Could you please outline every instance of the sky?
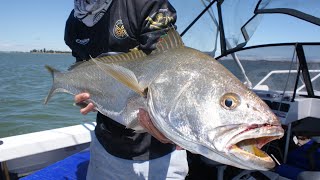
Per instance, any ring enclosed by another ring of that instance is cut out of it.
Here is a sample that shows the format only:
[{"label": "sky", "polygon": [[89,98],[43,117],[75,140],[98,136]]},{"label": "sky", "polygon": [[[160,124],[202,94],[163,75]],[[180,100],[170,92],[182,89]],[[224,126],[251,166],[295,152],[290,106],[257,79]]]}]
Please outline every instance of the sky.
[{"label": "sky", "polygon": [[[23,51],[28,52],[33,49],[43,49],[43,48],[63,51],[70,50],[64,43],[64,32],[65,22],[73,8],[73,0],[31,0],[27,1],[23,0],[10,0],[8,1],[2,1],[0,7],[0,51]],[[297,42],[301,37],[308,41],[316,41],[320,42],[320,28],[310,28],[314,27],[312,23],[303,22],[301,27],[300,20],[284,15],[272,15],[264,17],[261,25],[253,35],[251,44],[270,41],[271,37],[275,41],[284,41],[290,38]],[[213,23],[207,13],[200,21],[195,24],[196,27],[190,30],[183,38],[186,45],[206,51],[212,50],[214,43],[210,40],[215,36]],[[199,0],[169,0],[177,10],[178,14],[177,26],[180,34],[187,26],[201,11],[204,7]],[[237,11],[232,11],[232,18],[237,16]],[[236,25],[238,21],[230,22],[229,26]],[[235,4],[228,4],[229,7]],[[231,3],[238,1],[229,1]],[[207,49],[203,47],[208,47]]]},{"label": "sky", "polygon": [[0,20],[1,24],[0,33],[0,51],[29,51],[33,49],[44,49],[42,48],[58,50],[70,50],[64,43],[64,30],[65,22],[73,8],[73,0],[31,0],[27,1],[23,0],[10,0],[8,1],[2,1],[0,7]]}]

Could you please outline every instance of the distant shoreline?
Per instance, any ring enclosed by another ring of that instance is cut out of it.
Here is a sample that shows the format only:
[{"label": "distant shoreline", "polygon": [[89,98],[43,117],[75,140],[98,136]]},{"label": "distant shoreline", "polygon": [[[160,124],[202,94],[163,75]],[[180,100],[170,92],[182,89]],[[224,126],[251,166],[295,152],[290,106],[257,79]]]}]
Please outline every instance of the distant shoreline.
[{"label": "distant shoreline", "polygon": [[27,52],[25,53],[38,54],[71,54],[71,52]]},{"label": "distant shoreline", "polygon": [[0,51],[0,53],[23,53],[38,54],[70,54],[73,52],[69,51],[62,51],[46,52],[36,52],[28,51],[30,52],[26,51]]},{"label": "distant shoreline", "polygon": [[49,50],[45,48],[41,49],[34,49],[30,50],[30,53],[49,54],[70,54],[71,52],[72,51],[67,51],[55,50],[49,49]]}]

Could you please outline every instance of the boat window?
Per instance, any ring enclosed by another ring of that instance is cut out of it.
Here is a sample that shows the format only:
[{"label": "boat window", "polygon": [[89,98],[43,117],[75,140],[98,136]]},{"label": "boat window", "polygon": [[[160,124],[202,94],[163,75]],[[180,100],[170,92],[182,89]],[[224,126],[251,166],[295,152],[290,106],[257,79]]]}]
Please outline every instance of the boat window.
[{"label": "boat window", "polygon": [[[320,94],[320,45],[316,46],[306,45],[303,47],[307,62],[307,64],[309,71],[310,77],[312,84],[312,86],[315,92],[315,95],[319,96]],[[299,91],[304,92],[306,91],[306,88],[303,86],[298,89]]]},{"label": "boat window", "polygon": [[296,42],[320,42],[320,12],[318,7],[320,7],[320,1],[304,0],[296,0],[294,4],[289,0],[252,0],[248,1],[238,0],[226,0],[220,1],[222,6],[219,6],[216,0],[205,0],[185,1],[181,4],[181,0],[169,0],[177,11],[177,20],[178,32],[182,33],[209,4],[213,4],[193,26],[184,34],[183,39],[187,46],[203,51],[208,52],[215,57],[229,53],[240,49],[246,47],[264,44]]},{"label": "boat window", "polygon": [[[270,90],[281,92],[285,91],[291,93],[294,91],[297,75],[297,71],[299,67],[299,62],[294,50],[296,46],[293,45],[289,46],[283,46],[261,47],[240,51],[236,53],[237,57],[239,58],[247,76],[255,89]],[[305,54],[310,76],[315,95],[319,96],[320,90],[320,53],[320,45],[305,45],[303,47]],[[245,79],[240,69],[230,55],[219,59],[222,64],[226,67],[237,77],[245,83]],[[297,89],[299,93],[298,94],[306,95],[306,89],[304,85],[302,76],[300,73]]]},{"label": "boat window", "polygon": [[[203,51],[207,52],[211,52],[218,47],[217,41],[218,31],[217,25],[215,23],[215,19],[217,11],[215,4],[207,11],[203,15],[182,37],[184,42],[186,46],[194,48]],[[177,21],[176,23],[178,32],[181,34],[192,22],[205,8],[209,3],[207,0],[189,1],[184,1],[181,4],[181,0],[170,0],[170,3],[174,6],[177,11]]]}]

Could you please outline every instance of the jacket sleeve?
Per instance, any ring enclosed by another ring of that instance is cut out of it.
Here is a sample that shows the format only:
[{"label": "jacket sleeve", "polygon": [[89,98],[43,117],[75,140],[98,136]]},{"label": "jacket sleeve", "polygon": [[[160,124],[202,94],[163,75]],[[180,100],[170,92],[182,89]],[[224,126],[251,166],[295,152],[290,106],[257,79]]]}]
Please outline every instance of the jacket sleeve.
[{"label": "jacket sleeve", "polygon": [[81,58],[81,56],[76,53],[75,49],[76,49],[73,45],[72,41],[74,34],[74,27],[71,25],[73,24],[72,21],[73,21],[72,19],[74,11],[72,11],[69,16],[69,17],[66,22],[64,36],[64,40],[66,45],[69,46],[69,47],[72,51],[72,57],[73,55],[76,59],[76,62],[81,61],[85,60],[83,59],[85,58]]},{"label": "jacket sleeve", "polygon": [[136,2],[137,8],[135,9],[139,11],[138,20],[138,24],[137,31],[138,29],[137,39],[140,43],[139,48],[140,49],[151,52],[155,47],[156,43],[160,36],[166,33],[170,27],[175,28],[176,16],[176,11],[172,5],[166,0],[137,0]]}]

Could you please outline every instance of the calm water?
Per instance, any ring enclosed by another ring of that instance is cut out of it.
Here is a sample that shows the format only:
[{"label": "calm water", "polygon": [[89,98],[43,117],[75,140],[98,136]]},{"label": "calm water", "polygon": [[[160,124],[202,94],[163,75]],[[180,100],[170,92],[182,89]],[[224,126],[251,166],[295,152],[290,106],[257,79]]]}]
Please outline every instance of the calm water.
[{"label": "calm water", "polygon": [[72,56],[59,54],[55,55],[51,54],[10,53],[0,53],[0,137],[4,137],[32,132],[73,125],[86,121],[94,121],[94,114],[84,116],[79,113],[79,108],[73,106],[73,96],[64,94],[55,95],[48,105],[44,105],[43,102],[51,86],[52,80],[51,76],[43,66],[47,64],[62,70],[64,70],[75,61]]},{"label": "calm water", "polygon": [[[95,113],[84,116],[79,113],[79,108],[73,106],[73,96],[65,94],[60,94],[53,97],[48,105],[44,105],[43,101],[46,96],[48,91],[51,87],[52,80],[51,76],[43,66],[47,64],[61,70],[67,69],[74,61],[72,55],[50,54],[11,53],[0,53],[0,137],[4,137],[38,131],[78,124],[84,122],[95,121]],[[243,61],[243,65],[254,85],[272,69],[288,69],[290,64],[286,62],[250,61]],[[222,63],[232,71],[236,75],[240,74],[239,70],[235,65],[233,61],[222,61]],[[272,87],[280,87],[284,85],[283,81],[287,78],[277,76],[276,80],[269,82]],[[310,65],[311,69],[320,69],[320,65],[315,63]],[[316,85],[319,90],[319,81]],[[240,80],[243,77],[239,76]]]}]

